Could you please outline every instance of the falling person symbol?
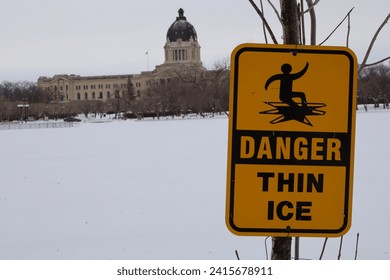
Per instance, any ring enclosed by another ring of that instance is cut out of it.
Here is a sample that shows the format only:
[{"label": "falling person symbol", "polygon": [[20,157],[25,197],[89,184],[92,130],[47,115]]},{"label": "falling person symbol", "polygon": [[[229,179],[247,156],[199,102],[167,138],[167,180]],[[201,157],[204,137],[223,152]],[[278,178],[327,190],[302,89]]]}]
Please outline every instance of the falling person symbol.
[{"label": "falling person symbol", "polygon": [[[286,63],[281,66],[282,72],[269,77],[265,84],[265,89],[267,90],[270,84],[276,81],[280,81],[280,87],[279,98],[281,102],[264,102],[268,105],[274,107],[274,109],[259,112],[259,114],[280,115],[280,116],[270,121],[271,124],[275,124],[292,120],[298,121],[307,125],[312,126],[312,124],[308,118],[308,116],[322,116],[326,112],[320,109],[327,105],[324,103],[308,103],[304,92],[293,91],[293,82],[303,76],[307,71],[309,66],[308,62],[303,69],[296,73],[291,73],[292,67],[290,64]],[[293,99],[301,99],[298,102]]]},{"label": "falling person symbol", "polygon": [[309,64],[307,62],[304,68],[300,71],[296,73],[291,73],[292,69],[292,65],[286,63],[281,66],[282,73],[271,76],[265,83],[265,89],[267,90],[270,84],[275,81],[280,80],[280,89],[279,98],[282,102],[287,104],[292,107],[298,109],[300,106],[292,98],[300,98],[301,100],[302,108],[308,109],[305,93],[301,92],[293,92],[293,81],[298,79],[303,76],[306,72],[308,68]]}]

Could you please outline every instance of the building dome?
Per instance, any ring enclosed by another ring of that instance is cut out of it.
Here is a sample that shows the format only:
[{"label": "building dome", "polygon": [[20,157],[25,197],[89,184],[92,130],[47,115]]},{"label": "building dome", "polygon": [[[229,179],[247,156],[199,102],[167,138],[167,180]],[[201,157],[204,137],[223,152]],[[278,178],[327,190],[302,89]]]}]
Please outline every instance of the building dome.
[{"label": "building dome", "polygon": [[187,21],[186,17],[184,17],[184,11],[181,7],[178,11],[179,15],[176,19],[176,21],[172,23],[168,30],[167,35],[167,41],[170,42],[175,42],[179,40],[179,39],[183,41],[190,41],[191,37],[193,41],[197,41],[197,36],[196,31],[192,24]]}]

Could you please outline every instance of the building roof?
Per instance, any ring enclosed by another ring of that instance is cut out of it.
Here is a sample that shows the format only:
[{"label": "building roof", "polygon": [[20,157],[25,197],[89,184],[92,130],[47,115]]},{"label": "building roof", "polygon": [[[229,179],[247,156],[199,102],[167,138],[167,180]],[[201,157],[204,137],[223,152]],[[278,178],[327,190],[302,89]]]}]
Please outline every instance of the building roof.
[{"label": "building roof", "polygon": [[176,17],[176,21],[172,23],[167,32],[167,41],[171,42],[175,42],[180,39],[183,41],[190,41],[191,37],[193,41],[197,41],[197,34],[195,29],[191,23],[189,23],[184,15],[184,11],[181,7],[178,11],[179,15],[180,16]]}]

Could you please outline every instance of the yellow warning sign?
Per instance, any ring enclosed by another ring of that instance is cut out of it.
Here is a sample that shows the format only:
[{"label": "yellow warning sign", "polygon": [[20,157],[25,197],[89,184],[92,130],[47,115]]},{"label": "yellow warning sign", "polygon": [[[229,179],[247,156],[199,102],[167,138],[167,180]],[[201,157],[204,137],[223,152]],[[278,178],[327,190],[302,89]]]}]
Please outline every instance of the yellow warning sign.
[{"label": "yellow warning sign", "polygon": [[231,59],[231,74],[228,165],[226,210],[226,224],[233,233],[240,235],[305,236],[340,236],[347,232],[351,224],[354,141],[357,75],[357,62],[354,53],[348,48],[334,47],[247,44],[239,45],[233,52]]}]

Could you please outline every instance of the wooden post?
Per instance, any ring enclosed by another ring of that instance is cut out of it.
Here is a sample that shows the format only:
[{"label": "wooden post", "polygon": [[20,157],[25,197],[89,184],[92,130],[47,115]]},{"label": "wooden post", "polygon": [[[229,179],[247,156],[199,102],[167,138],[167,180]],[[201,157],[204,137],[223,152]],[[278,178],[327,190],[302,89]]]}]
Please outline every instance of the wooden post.
[{"label": "wooden post", "polygon": [[[281,8],[281,17],[283,28],[283,38],[284,44],[299,44],[299,37],[298,6],[296,0],[280,0]],[[291,260],[291,237],[288,236],[288,232],[286,230],[286,237],[273,237],[272,242],[272,251],[271,260]]]}]

